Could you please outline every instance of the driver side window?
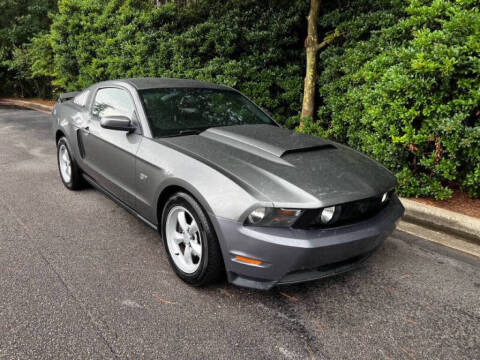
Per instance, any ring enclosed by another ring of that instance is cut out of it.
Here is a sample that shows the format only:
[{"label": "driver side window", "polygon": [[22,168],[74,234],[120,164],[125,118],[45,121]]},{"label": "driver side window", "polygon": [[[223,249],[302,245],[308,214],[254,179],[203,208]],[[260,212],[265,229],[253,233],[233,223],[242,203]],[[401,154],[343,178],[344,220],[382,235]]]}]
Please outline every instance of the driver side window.
[{"label": "driver side window", "polygon": [[92,107],[92,113],[93,117],[99,119],[104,116],[111,116],[120,115],[132,118],[135,110],[134,104],[128,92],[125,90],[117,88],[104,88],[97,91]]}]

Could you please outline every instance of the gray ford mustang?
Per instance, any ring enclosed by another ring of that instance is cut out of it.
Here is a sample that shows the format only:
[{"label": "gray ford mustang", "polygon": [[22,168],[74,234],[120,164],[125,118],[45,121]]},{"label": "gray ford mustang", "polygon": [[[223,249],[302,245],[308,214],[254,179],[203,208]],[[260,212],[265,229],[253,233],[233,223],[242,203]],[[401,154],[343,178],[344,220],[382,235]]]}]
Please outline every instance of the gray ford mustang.
[{"label": "gray ford mustang", "polygon": [[275,285],[313,280],[351,270],[368,258],[394,229],[405,210],[393,192],[396,182],[391,173],[370,158],[343,145],[281,128],[263,111],[239,92],[229,87],[189,80],[149,78],[110,81],[98,83],[81,92],[62,94],[53,111],[60,177],[67,189],[78,190],[87,182],[102,191],[152,227],[160,231],[170,263],[178,276],[189,284],[202,285],[214,282],[225,272],[231,284],[267,290]]}]

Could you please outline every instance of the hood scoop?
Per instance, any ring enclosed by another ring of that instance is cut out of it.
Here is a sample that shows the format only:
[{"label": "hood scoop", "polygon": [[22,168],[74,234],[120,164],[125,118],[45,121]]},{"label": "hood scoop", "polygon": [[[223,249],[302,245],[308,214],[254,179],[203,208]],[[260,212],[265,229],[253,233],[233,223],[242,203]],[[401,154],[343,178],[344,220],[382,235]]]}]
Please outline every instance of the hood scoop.
[{"label": "hood scoop", "polygon": [[325,145],[320,145],[309,147],[297,149],[290,149],[283,152],[282,156],[294,153],[301,153],[315,151],[326,149],[335,149],[336,147],[332,144],[323,144]]},{"label": "hood scoop", "polygon": [[335,147],[332,143],[326,140],[299,133],[276,126],[270,125],[257,124],[255,125],[241,125],[210,128],[201,133],[200,136],[206,137],[250,152],[254,152],[259,151],[268,153],[277,157],[281,157],[288,154],[303,152],[314,151]]}]

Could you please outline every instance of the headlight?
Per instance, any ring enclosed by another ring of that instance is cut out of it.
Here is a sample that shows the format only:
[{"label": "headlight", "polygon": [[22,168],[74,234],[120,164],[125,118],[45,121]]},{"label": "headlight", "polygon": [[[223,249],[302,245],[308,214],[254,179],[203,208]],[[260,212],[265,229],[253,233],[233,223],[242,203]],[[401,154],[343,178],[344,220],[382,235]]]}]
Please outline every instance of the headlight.
[{"label": "headlight", "polygon": [[261,222],[265,216],[265,208],[258,208],[253,211],[252,211],[248,217],[248,222],[251,224],[257,224]]},{"label": "headlight", "polygon": [[294,209],[270,208],[257,208],[250,213],[245,221],[245,225],[261,226],[284,227],[288,227],[292,226],[302,213],[302,210]]},{"label": "headlight", "polygon": [[322,210],[321,215],[321,222],[324,224],[328,224],[333,218],[335,214],[336,207],[334,206],[330,206],[332,207],[327,207]]}]

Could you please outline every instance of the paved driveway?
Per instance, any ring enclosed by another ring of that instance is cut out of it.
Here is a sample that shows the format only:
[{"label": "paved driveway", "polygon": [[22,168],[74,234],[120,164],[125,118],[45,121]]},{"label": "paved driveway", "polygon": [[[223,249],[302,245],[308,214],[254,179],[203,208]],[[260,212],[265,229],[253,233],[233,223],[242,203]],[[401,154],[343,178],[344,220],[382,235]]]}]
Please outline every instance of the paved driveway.
[{"label": "paved driveway", "polygon": [[237,288],[224,283],[204,289],[192,288],[181,282],[171,271],[158,234],[97,191],[90,189],[78,192],[67,191],[61,183],[57,172],[54,143],[50,131],[50,118],[42,113],[0,106],[0,358],[89,358],[177,358],[200,359],[212,358],[289,359],[480,359],[480,262],[434,247],[396,231],[378,252],[358,271],[308,284],[282,287],[266,292]]}]

